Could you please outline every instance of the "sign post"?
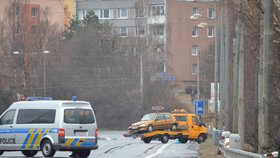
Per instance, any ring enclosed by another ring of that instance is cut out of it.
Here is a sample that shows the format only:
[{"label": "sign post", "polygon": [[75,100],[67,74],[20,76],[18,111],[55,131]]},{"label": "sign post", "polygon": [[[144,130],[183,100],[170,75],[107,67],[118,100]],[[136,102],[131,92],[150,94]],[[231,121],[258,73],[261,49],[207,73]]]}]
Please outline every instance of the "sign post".
[{"label": "sign post", "polygon": [[204,115],[204,102],[201,100],[195,100],[194,105],[194,114],[199,115]]}]

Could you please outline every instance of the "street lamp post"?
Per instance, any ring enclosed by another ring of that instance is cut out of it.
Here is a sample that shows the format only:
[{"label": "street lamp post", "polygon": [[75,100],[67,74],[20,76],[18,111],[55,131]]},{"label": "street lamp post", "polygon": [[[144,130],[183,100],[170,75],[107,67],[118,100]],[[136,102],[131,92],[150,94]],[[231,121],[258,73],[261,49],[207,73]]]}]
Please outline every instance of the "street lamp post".
[{"label": "street lamp post", "polygon": [[47,50],[43,51],[44,55],[44,96],[46,96],[46,54],[50,53],[48,52],[50,51],[45,51]]},{"label": "street lamp post", "polygon": [[[46,95],[46,54],[49,54],[49,51],[45,50],[46,51],[43,51],[44,56],[43,69],[43,91],[45,97]],[[14,55],[18,55],[21,54],[17,51],[13,52]],[[42,54],[40,53],[32,53],[35,54]]]},{"label": "street lamp post", "polygon": [[[218,91],[218,59],[218,45],[217,47],[218,41],[218,36],[217,25],[218,27],[216,13],[215,11],[215,17],[212,19],[205,17],[206,18],[210,20],[213,20],[214,22],[215,40],[214,46],[215,48],[215,53],[214,58],[215,56],[214,67],[214,94],[215,98],[214,99],[215,115],[215,119],[214,124],[215,128],[218,128],[218,115],[217,117],[218,111],[218,99],[217,95]],[[199,14],[195,14],[191,16],[190,19],[195,20],[199,19],[199,17],[203,17]],[[205,23],[200,23],[198,26],[198,27],[203,28],[209,24]]]}]

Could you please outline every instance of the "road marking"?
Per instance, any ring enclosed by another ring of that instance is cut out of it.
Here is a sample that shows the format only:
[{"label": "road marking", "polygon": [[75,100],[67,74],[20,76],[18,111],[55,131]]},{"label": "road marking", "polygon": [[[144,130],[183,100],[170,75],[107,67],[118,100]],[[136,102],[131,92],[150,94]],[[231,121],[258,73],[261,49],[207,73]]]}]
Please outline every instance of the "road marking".
[{"label": "road marking", "polygon": [[112,140],[108,137],[104,136],[99,136],[98,139],[103,140]]},{"label": "road marking", "polygon": [[161,148],[157,150],[157,152],[151,155],[144,157],[145,158],[151,158],[156,156],[162,153],[165,148],[171,144],[169,143],[170,144],[166,144],[161,147]]}]

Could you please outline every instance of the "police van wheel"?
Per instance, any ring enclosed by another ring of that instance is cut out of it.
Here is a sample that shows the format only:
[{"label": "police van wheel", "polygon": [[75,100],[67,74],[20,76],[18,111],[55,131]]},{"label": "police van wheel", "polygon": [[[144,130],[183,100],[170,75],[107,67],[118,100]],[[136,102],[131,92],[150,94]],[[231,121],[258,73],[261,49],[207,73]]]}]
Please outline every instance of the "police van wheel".
[{"label": "police van wheel", "polygon": [[53,146],[50,140],[45,140],[42,145],[41,150],[42,148],[42,152],[44,156],[45,157],[53,157],[56,151],[53,149]]},{"label": "police van wheel", "polygon": [[5,151],[1,151],[0,149],[0,154],[1,156],[4,152]]},{"label": "police van wheel", "polygon": [[22,153],[24,155],[27,157],[31,157],[35,156],[38,152],[39,151],[31,150],[23,150]]},{"label": "police van wheel", "polygon": [[89,156],[91,152],[91,150],[82,150],[78,152],[77,155],[82,158],[85,158]]}]

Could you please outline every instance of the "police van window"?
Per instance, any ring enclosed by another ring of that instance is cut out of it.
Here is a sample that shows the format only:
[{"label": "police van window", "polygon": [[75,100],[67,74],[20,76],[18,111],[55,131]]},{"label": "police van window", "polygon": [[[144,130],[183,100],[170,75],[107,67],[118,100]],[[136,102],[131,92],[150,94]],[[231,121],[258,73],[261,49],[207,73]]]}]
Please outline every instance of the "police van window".
[{"label": "police van window", "polygon": [[7,111],[1,118],[0,121],[0,125],[13,124],[15,114],[16,110],[11,110]]},{"label": "police van window", "polygon": [[54,109],[20,109],[18,115],[16,123],[19,124],[51,124],[55,122],[55,116],[56,110]]},{"label": "police van window", "polygon": [[92,110],[88,109],[65,109],[64,112],[64,121],[65,123],[78,124],[90,124],[95,122],[93,115]]}]

